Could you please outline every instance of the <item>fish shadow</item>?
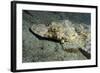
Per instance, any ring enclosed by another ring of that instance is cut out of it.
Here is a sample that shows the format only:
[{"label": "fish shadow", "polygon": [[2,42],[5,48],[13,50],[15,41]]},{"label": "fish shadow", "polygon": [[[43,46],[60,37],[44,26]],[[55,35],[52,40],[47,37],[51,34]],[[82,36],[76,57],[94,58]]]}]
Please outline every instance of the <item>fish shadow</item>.
[{"label": "fish shadow", "polygon": [[88,59],[91,59],[91,55],[92,54],[88,53],[80,48],[79,49],[84,56]]}]

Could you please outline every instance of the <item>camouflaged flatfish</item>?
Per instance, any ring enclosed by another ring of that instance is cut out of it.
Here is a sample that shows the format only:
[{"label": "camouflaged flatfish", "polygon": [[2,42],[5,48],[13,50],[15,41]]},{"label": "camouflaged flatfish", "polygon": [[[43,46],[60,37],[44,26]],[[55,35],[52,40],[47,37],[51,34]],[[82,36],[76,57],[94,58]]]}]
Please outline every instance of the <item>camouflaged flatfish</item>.
[{"label": "camouflaged flatfish", "polygon": [[[47,26],[43,24],[36,25],[32,24],[34,25],[31,27],[32,32],[33,32],[38,35],[42,37],[51,38],[58,40],[59,40],[61,44],[62,44],[64,49],[69,49],[72,48],[70,49],[74,48],[72,49],[77,48],[84,48],[84,47],[87,43],[87,41],[90,37],[90,32],[86,31],[82,25],[80,23],[80,27],[79,25],[77,32],[76,29],[69,20],[64,20],[60,22],[52,22],[51,25]],[[84,51],[86,49],[85,47]],[[88,51],[89,53],[91,52],[89,51]]]}]

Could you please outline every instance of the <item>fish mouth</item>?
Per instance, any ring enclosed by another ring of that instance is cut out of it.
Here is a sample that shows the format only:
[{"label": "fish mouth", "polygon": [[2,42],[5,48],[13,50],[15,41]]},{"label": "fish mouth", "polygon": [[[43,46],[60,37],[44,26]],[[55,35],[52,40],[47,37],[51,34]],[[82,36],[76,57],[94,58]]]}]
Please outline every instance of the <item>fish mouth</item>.
[{"label": "fish mouth", "polygon": [[40,40],[45,40],[49,41],[58,42],[56,43],[60,42],[60,41],[54,38],[43,37],[37,34],[30,29],[32,28],[29,28],[29,31]]}]

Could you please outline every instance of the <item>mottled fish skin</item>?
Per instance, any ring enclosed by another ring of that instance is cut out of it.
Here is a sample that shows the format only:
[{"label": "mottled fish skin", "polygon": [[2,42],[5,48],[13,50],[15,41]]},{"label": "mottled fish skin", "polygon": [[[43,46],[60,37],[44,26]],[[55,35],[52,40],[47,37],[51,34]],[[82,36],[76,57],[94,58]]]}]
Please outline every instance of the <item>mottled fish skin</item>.
[{"label": "mottled fish skin", "polygon": [[90,32],[87,32],[81,24],[80,25],[79,29],[80,31],[79,32],[75,31],[75,28],[69,20],[64,20],[61,22],[52,22],[51,25],[47,26],[43,24],[38,24],[37,26],[33,24],[33,26],[31,28],[32,32],[33,32],[38,35],[42,37],[51,38],[55,39],[60,41],[60,42],[63,46],[64,49],[81,48],[87,52],[90,53],[86,48],[87,46],[86,47],[84,46],[88,43],[87,42],[86,40],[90,38]]},{"label": "mottled fish skin", "polygon": [[31,28],[32,32],[34,32],[34,33],[39,35],[40,36],[45,37],[44,34],[48,31],[48,27],[47,27],[43,24],[41,24],[37,25],[37,26],[33,24]]}]

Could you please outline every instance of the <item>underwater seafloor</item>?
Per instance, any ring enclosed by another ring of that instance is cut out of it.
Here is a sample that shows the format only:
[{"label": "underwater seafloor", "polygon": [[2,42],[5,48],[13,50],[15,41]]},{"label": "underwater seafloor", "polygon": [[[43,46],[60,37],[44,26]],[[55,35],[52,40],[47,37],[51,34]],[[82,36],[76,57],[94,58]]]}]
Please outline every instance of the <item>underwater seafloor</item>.
[{"label": "underwater seafloor", "polygon": [[[90,18],[91,20],[91,15],[88,13],[73,13],[69,12],[71,13],[65,12],[55,12],[39,11],[23,10],[23,16],[22,23],[23,21],[22,28],[22,45],[23,43],[22,49],[23,47],[22,52],[22,59],[23,63],[30,62],[41,62],[56,61],[60,61],[77,60],[85,60],[90,59],[91,53],[88,53],[83,50],[78,49],[75,51],[70,50],[68,51],[63,50],[61,44],[58,42],[42,39],[40,39],[30,31],[30,27],[31,28],[33,24],[37,26],[38,24],[42,24],[46,25],[51,24],[52,21],[66,20],[70,20],[73,24],[75,24],[76,27],[80,25],[77,25],[81,23],[86,24],[86,26],[90,28],[91,21]],[[87,48],[91,49],[90,44],[91,41],[89,41],[89,46],[88,44],[86,48],[85,46],[85,50]]]}]

